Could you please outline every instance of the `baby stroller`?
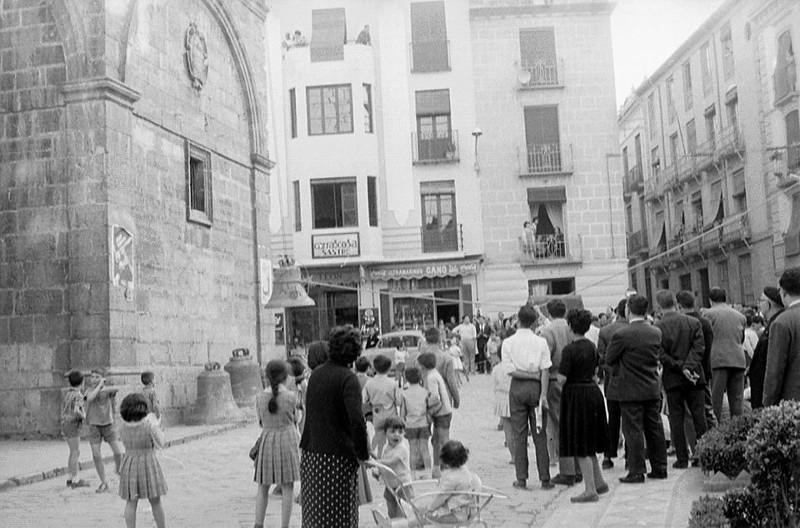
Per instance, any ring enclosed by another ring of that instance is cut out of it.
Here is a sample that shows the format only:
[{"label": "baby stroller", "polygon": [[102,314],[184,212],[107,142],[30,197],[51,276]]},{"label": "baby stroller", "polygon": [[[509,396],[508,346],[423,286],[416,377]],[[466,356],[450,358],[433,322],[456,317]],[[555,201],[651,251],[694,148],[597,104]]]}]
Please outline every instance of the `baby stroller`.
[{"label": "baby stroller", "polygon": [[[378,526],[382,528],[397,528],[434,526],[435,527],[451,527],[488,526],[481,516],[484,509],[494,498],[507,499],[500,491],[483,485],[480,492],[468,491],[454,493],[436,491],[438,480],[422,480],[403,485],[396,473],[389,467],[374,461],[367,461],[366,465],[377,468],[384,483],[396,500],[405,518],[393,519],[386,519],[377,510],[373,510],[373,515]],[[458,495],[469,497],[469,512],[465,520],[442,520],[436,517],[434,512],[429,512],[421,506],[424,501],[443,494],[452,495]]]}]

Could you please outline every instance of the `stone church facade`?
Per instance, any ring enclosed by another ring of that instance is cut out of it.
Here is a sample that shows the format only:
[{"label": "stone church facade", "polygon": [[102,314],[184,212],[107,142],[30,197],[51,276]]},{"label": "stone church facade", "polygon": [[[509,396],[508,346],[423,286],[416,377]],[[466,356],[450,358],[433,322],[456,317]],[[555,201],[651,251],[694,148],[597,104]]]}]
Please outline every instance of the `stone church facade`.
[{"label": "stone church facade", "polygon": [[0,7],[0,434],[56,434],[66,370],[105,367],[112,383],[123,387],[121,395],[140,386],[139,372],[152,369],[168,422],[181,422],[196,398],[196,376],[207,361],[226,362],[233,348],[245,347],[260,359],[267,354],[265,316],[259,302],[259,263],[268,256],[269,159],[266,132],[266,71],[264,48],[266,8],[261,0],[5,0]]}]

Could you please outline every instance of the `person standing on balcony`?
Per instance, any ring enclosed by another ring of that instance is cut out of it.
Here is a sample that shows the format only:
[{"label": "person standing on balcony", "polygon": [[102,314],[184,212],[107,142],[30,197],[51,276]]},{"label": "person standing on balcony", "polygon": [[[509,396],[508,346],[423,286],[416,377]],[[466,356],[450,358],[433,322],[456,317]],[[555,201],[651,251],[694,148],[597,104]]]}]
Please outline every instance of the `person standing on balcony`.
[{"label": "person standing on balcony", "polygon": [[530,221],[525,221],[523,224],[523,228],[521,237],[521,241],[525,254],[529,255],[533,255],[534,239],[535,236]]},{"label": "person standing on balcony", "polygon": [[366,24],[359,34],[356,40],[356,44],[371,45],[370,30],[370,26]]},{"label": "person standing on balcony", "polygon": [[705,312],[705,316],[711,324],[714,337],[710,357],[712,372],[712,399],[716,420],[721,423],[723,402],[723,396],[727,393],[731,417],[741,415],[744,389],[744,375],[746,363],[743,343],[746,324],[745,316],[727,304],[727,295],[724,289],[715,286],[709,293],[711,308]]}]

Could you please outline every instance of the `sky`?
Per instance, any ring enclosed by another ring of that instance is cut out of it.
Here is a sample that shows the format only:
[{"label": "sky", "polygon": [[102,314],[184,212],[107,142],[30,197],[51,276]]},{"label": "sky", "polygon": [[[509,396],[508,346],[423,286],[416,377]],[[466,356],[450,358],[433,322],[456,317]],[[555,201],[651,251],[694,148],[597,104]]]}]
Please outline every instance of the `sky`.
[{"label": "sky", "polygon": [[617,100],[617,107],[621,106],[627,96],[661,65],[723,2],[723,0],[619,0],[611,18]]}]

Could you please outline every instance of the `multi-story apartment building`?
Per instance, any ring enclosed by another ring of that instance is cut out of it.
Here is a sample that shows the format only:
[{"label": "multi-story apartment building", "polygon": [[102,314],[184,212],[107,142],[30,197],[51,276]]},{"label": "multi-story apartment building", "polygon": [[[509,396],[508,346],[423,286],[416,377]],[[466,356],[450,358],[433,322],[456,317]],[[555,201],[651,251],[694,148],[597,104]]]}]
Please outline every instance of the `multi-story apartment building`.
[{"label": "multi-story apartment building", "polygon": [[[485,247],[483,277],[479,297],[483,311],[512,310],[529,299],[538,300],[549,295],[580,294],[585,305],[596,312],[616,303],[627,287],[626,255],[620,168],[615,122],[615,90],[610,23],[613,2],[579,1],[533,2],[474,0],[470,2],[478,126],[483,130],[478,145],[479,178]],[[532,222],[531,228],[522,229],[525,222]]]},{"label": "multi-story apartment building", "polygon": [[[794,69],[791,35],[792,17],[775,18],[775,7],[782,3],[785,16],[791,9],[788,3],[729,0],[677,49],[667,61],[629,97],[619,115],[620,141],[625,182],[624,191],[631,287],[643,289],[650,297],[655,288],[685,289],[695,292],[705,306],[711,285],[726,288],[731,302],[752,303],[759,289],[775,282],[776,269],[782,269],[784,236],[788,226],[779,227],[790,198],[779,191],[772,172],[786,173],[786,164],[797,167],[796,150],[785,147],[796,142],[797,95],[788,81]],[[772,24],[780,27],[763,27],[754,40],[754,18],[765,21],[769,10]],[[787,247],[793,247],[789,235]]]},{"label": "multi-story apartment building", "polygon": [[303,270],[307,289],[317,306],[287,309],[284,328],[277,313],[276,343],[319,340],[333,324],[363,325],[375,318],[384,330],[422,327],[472,312],[483,250],[480,205],[472,132],[476,124],[468,0],[432,1],[428,2],[344,0],[335,3],[319,0],[272,1],[268,18],[268,75],[271,94],[272,141],[277,165],[271,176],[273,255],[290,255]]}]

